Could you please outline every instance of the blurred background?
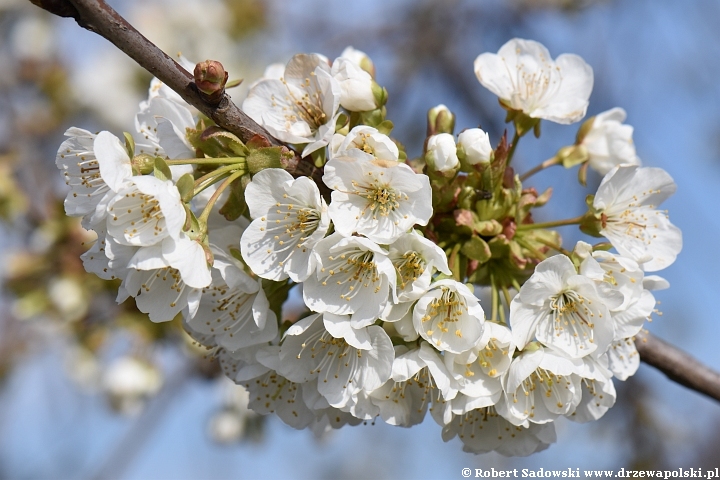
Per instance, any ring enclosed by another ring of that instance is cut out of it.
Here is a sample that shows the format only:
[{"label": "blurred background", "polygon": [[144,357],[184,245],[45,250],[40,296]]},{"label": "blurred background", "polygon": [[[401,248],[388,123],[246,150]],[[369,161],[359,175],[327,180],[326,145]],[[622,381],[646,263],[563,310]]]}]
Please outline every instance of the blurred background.
[{"label": "blurred background", "polygon": [[[63,216],[64,182],[54,165],[55,153],[70,125],[92,130],[131,131],[138,103],[146,97],[150,76],[103,39],[79,28],[72,20],[55,18],[23,0],[0,0],[0,248],[2,275],[0,305],[0,478],[459,478],[463,467],[616,469],[625,468],[717,467],[720,448],[720,405],[677,385],[646,365],[627,382],[617,382],[618,402],[600,421],[584,425],[557,421],[558,443],[530,458],[510,459],[494,454],[478,456],[463,453],[458,439],[445,444],[432,418],[411,429],[369,424],[330,432],[295,431],[275,418],[261,418],[247,411],[244,391],[223,378],[216,365],[190,344],[177,324],[154,325],[130,304],[115,305],[116,286],[85,273],[78,258],[89,239],[76,220]],[[506,125],[496,98],[477,83],[471,63],[482,51],[494,52],[512,37],[534,39],[546,45],[554,57],[562,53],[578,53],[594,68],[595,82],[588,117],[618,105],[626,109],[639,155],[645,165],[665,168],[676,180],[679,192],[665,206],[684,235],[684,248],[676,263],[662,273],[672,287],[656,294],[661,312],[646,328],[715,368],[720,368],[720,327],[716,305],[720,262],[716,251],[720,230],[717,204],[720,176],[720,3],[592,0],[398,0],[350,2],[311,0],[119,0],[109,2],[144,34],[171,55],[181,52],[192,61],[219,59],[233,77],[247,80],[231,94],[240,103],[249,84],[261,75],[267,63],[287,61],[294,53],[317,52],[335,59],[348,44],[367,53],[375,62],[378,82],[389,90],[388,116],[396,125],[393,135],[405,145],[410,156],[421,154],[427,109],[443,102],[457,115],[456,131],[481,125],[496,144]],[[601,178],[591,175],[586,189],[576,183],[575,172],[554,168],[536,175],[529,184],[538,188],[555,187],[554,198],[535,216],[538,222],[583,214],[585,195],[594,192]],[[515,169],[525,171],[574,141],[576,129],[544,122],[541,139],[524,138],[517,150]],[[567,247],[584,236],[570,226],[560,229]]]}]

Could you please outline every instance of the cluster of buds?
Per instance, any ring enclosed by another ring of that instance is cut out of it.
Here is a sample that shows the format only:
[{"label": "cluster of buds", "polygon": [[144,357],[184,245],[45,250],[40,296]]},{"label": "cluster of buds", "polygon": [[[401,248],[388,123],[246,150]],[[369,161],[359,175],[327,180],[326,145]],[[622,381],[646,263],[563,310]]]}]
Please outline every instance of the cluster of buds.
[{"label": "cluster of buds", "polygon": [[[273,413],[292,427],[319,431],[381,418],[389,424],[408,427],[422,422],[427,412],[442,426],[444,440],[459,436],[466,451],[526,455],[544,449],[555,440],[554,421],[560,417],[583,422],[600,418],[616,400],[612,377],[623,380],[634,373],[638,359],[632,340],[656,306],[651,290],[667,286],[662,278],[644,274],[670,266],[682,247],[681,233],[656,206],[675,190],[673,180],[661,169],[640,167],[633,151],[621,147],[631,133],[619,108],[599,115],[582,125],[575,144],[522,176],[511,165],[518,142],[531,130],[539,137],[542,119],[569,125],[584,118],[593,82],[593,71],[579,56],[563,54],[554,61],[542,44],[515,38],[494,54],[481,54],[474,63],[479,82],[497,95],[516,131],[510,143],[505,135],[493,147],[488,134],[479,128],[465,129],[455,138],[455,115],[442,105],[430,110],[423,157],[409,160],[403,146],[390,136],[394,124],[386,118],[387,91],[375,82],[375,67],[366,55],[349,47],[334,62],[319,54],[295,55],[286,66],[272,65],[251,88],[241,108],[275,137],[296,149],[323,169],[322,188],[309,177],[294,178],[281,167],[289,149],[271,146],[258,136],[245,143],[202,116],[156,79],[136,118],[139,136],[69,130],[56,160],[71,188],[66,200],[66,213],[83,218],[83,225],[97,233],[98,241],[83,257],[86,269],[105,279],[120,279],[118,302],[132,297],[153,322],[167,322],[180,315],[187,334],[217,357],[224,374],[249,390],[248,408],[262,415]],[[588,213],[577,218],[536,224],[532,210],[549,202],[551,194],[522,185],[534,172],[555,165],[597,169],[606,175],[595,195],[587,197]],[[207,61],[196,68],[197,88],[208,94],[221,93],[227,74]],[[569,252],[554,227],[573,224],[610,242],[594,246],[581,241]],[[282,308],[294,287],[301,286],[306,313],[292,322]]]}]

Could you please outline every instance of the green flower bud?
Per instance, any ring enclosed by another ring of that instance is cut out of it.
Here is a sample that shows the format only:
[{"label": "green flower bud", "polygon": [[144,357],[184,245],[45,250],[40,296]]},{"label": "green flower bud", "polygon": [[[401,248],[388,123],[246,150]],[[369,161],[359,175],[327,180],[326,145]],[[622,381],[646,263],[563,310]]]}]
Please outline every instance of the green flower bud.
[{"label": "green flower bud", "polygon": [[155,156],[147,154],[140,154],[132,158],[132,167],[138,174],[143,175],[149,174],[153,173],[155,162]]},{"label": "green flower bud", "polygon": [[455,126],[455,116],[445,105],[441,104],[428,110],[428,136],[430,136],[442,133],[452,134]]},{"label": "green flower bud", "polygon": [[196,64],[194,71],[194,77],[195,83],[199,91],[210,97],[211,100],[219,100],[223,93],[228,79],[228,74],[224,69],[223,65],[219,62],[214,60],[208,60]]}]

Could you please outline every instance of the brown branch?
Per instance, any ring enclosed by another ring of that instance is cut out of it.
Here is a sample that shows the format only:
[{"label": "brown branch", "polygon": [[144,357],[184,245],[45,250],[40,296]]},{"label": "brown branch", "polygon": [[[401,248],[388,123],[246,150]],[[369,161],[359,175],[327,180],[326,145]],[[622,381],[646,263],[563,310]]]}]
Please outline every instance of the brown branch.
[{"label": "brown branch", "polygon": [[307,175],[313,177],[321,190],[324,186],[321,180],[322,170],[315,167],[311,159],[307,158],[303,159],[294,151],[272,136],[237,107],[227,95],[223,95],[219,102],[209,103],[196,88],[192,75],[145,37],[102,0],[29,0],[34,4],[58,16],[73,18],[80,26],[105,38],[176,92],[189,104],[195,107],[221,127],[235,134],[245,143],[257,135],[266,139],[270,145],[283,147],[294,153],[293,158],[285,162],[284,168],[295,177]]},{"label": "brown branch", "polygon": [[720,373],[719,373],[704,365],[685,352],[670,344],[644,331],[635,337],[635,344],[640,355],[641,360],[659,370],[672,380],[690,389],[694,390],[720,402]]}]

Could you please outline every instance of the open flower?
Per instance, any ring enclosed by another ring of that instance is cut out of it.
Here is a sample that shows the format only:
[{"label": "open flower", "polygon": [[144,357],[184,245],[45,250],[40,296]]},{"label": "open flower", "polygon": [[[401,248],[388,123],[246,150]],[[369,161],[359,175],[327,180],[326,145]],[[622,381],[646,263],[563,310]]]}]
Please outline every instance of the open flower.
[{"label": "open flower", "polygon": [[337,111],[339,107],[341,91],[340,84],[331,76],[329,64],[320,55],[310,55],[300,54],[294,56],[288,63],[285,69],[283,78],[279,80],[270,78],[259,81],[251,89],[242,105],[243,111],[265,128],[275,137],[283,141],[296,144],[307,144],[301,155],[306,156],[328,144],[334,132]]},{"label": "open flower", "polygon": [[385,251],[368,239],[360,237],[344,237],[336,232],[321,241],[315,247],[317,266],[315,275],[311,275],[304,283],[303,295],[306,304],[312,311],[333,313],[340,315],[351,315],[350,320],[354,329],[373,324],[386,306],[391,292],[395,290],[396,280],[395,270]]},{"label": "open flower", "polygon": [[263,278],[274,280],[281,280],[289,277],[296,282],[304,281],[313,272],[316,260],[312,254],[313,247],[325,236],[330,224],[326,205],[313,181],[306,177],[295,179],[283,169],[266,169],[255,174],[252,181],[246,188],[245,196],[253,221],[243,233],[240,243],[243,259],[255,274]]},{"label": "open flower", "polygon": [[502,46],[497,54],[483,53],[475,60],[474,69],[480,83],[498,96],[507,109],[522,111],[529,117],[544,119],[563,124],[570,124],[578,121],[585,116],[591,91],[593,86],[593,70],[580,56],[572,54],[563,54],[553,61],[547,49],[539,43],[531,40],[513,39]]},{"label": "open flower", "polygon": [[573,358],[580,358],[594,352],[601,354],[606,351],[614,337],[614,326],[606,299],[598,293],[593,280],[578,274],[571,260],[562,254],[548,258],[540,263],[531,277],[522,287],[510,304],[510,323],[516,344],[521,349],[535,337],[543,344],[558,350]]},{"label": "open flower", "polygon": [[380,160],[358,149],[351,148],[342,155],[335,157],[326,164],[323,182],[333,190],[329,213],[337,232],[347,236],[358,233],[379,244],[390,244],[416,224],[426,225],[432,213],[432,196],[428,176],[417,174],[406,164]]},{"label": "open flower", "polygon": [[459,282],[447,279],[438,281],[431,285],[430,290],[420,298],[414,308],[413,317],[413,324],[418,333],[438,350],[453,353],[461,353],[469,350],[474,347],[483,334],[484,312],[477,299],[465,285]]},{"label": "open flower", "polygon": [[595,214],[600,220],[599,233],[607,238],[621,255],[631,258],[640,263],[645,271],[656,271],[667,267],[673,263],[682,248],[682,235],[680,230],[670,222],[666,212],[656,209],[662,202],[675,192],[676,184],[667,172],[659,168],[631,166],[618,166],[609,172],[603,179],[594,198],[592,206]]}]

